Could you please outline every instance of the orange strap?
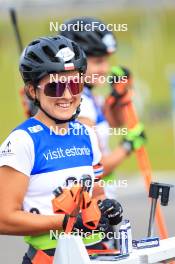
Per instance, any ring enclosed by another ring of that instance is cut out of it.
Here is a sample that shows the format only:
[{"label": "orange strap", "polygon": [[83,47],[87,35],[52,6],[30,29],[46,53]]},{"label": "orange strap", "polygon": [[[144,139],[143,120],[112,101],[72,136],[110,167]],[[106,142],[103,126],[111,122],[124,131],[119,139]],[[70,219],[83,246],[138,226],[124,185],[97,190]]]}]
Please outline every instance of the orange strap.
[{"label": "orange strap", "polygon": [[[70,233],[76,220],[75,217],[76,217],[73,212],[77,208],[81,189],[81,186],[77,185],[73,186],[70,190],[68,189],[64,189],[61,194],[52,200],[52,202],[54,213],[68,214],[70,216],[69,227],[68,229]],[[83,224],[90,229],[96,229],[98,225],[99,221],[101,217],[101,213],[97,203],[97,199],[92,199],[87,191],[82,192],[82,199],[81,199],[79,207],[82,213],[82,216]],[[67,230],[66,228],[66,232],[67,234]]]},{"label": "orange strap", "polygon": [[90,203],[87,205],[85,209],[82,209],[82,217],[84,226],[85,226],[90,229],[96,229],[98,225],[99,221],[101,217],[101,212],[97,204],[97,203],[96,199],[92,199]]},{"label": "orange strap", "polygon": [[76,204],[74,200],[72,194],[71,196],[70,190],[67,190],[65,189],[62,194],[57,197],[56,198],[52,200],[52,202],[54,213],[59,213],[59,214],[63,213],[66,214],[70,214],[72,210],[72,208],[75,208]]},{"label": "orange strap", "polygon": [[42,250],[38,250],[36,253],[36,254],[33,260],[32,259],[32,264],[52,264],[53,262],[54,257],[53,256],[49,256],[44,252]]},{"label": "orange strap", "polygon": [[79,190],[79,188],[78,187],[74,187],[70,190],[68,189],[64,189],[62,193],[58,196],[52,200],[52,204],[54,212],[54,213],[71,214],[71,213],[76,207],[77,206],[76,201],[76,196]]}]

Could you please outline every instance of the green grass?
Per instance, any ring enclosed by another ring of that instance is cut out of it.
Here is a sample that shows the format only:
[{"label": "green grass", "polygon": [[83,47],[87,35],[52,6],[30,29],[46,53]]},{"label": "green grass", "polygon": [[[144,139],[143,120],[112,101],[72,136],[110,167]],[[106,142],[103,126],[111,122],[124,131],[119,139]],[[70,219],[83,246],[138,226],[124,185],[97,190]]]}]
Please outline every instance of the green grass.
[{"label": "green grass", "polygon": [[[115,10],[110,13],[105,13],[98,16],[100,18],[104,18],[107,23],[121,23],[128,24],[128,31],[116,33],[118,41],[118,50],[117,54],[111,58],[111,64],[118,64],[127,65],[132,71],[136,80],[139,80],[147,86],[151,95],[148,103],[145,109],[145,114],[152,106],[157,107],[162,105],[169,108],[171,104],[171,97],[167,75],[167,71],[168,65],[173,64],[175,60],[174,43],[175,43],[174,22],[175,10],[149,11],[132,10],[118,11]],[[1,85],[0,89],[1,93],[0,100],[0,143],[3,141],[13,128],[25,118],[23,114],[18,93],[20,87],[23,85],[18,71],[18,54],[14,34],[8,19],[0,21],[0,75]],[[173,137],[170,117],[164,120],[158,120],[155,122],[151,120],[151,116],[148,117],[146,124],[148,139],[148,150],[153,168],[157,170],[168,170],[175,169],[174,161],[175,157],[173,149]],[[34,38],[44,35],[49,35],[49,24],[50,18],[43,18],[38,19],[32,18],[31,20],[22,18],[20,21],[20,28],[24,43],[26,44]],[[133,156],[118,169],[128,171],[134,171],[137,167]],[[119,138],[111,138],[111,145],[114,146]],[[60,16],[59,21],[62,22],[62,18]],[[50,20],[54,21],[54,17]],[[55,18],[55,22],[59,19]]]}]

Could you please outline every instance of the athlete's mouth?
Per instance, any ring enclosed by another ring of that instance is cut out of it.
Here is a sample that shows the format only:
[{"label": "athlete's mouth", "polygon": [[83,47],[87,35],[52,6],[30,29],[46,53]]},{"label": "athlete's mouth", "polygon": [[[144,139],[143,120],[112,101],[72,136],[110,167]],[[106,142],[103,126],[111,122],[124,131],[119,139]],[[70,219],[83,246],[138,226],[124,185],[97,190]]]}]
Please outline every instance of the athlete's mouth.
[{"label": "athlete's mouth", "polygon": [[68,102],[70,103],[56,103],[56,105],[57,107],[65,109],[69,109],[71,107],[72,103],[73,102]]}]

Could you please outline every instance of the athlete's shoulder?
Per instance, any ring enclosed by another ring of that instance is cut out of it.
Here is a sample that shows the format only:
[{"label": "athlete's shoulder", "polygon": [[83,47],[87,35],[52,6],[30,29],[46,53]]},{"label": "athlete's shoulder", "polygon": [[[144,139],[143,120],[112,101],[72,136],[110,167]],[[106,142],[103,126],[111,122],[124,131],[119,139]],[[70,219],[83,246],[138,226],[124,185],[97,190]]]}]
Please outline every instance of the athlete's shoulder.
[{"label": "athlete's shoulder", "polygon": [[5,146],[9,146],[9,144],[12,145],[12,144],[16,146],[17,145],[21,146],[26,145],[33,145],[33,141],[31,136],[30,135],[27,131],[27,127],[28,127],[27,123],[28,120],[19,125],[14,129],[13,129],[7,137],[2,143],[0,147],[1,148],[3,148]]},{"label": "athlete's shoulder", "polygon": [[0,148],[0,166],[5,166],[5,165],[13,168],[16,170],[21,172],[30,177],[30,173],[34,163],[34,155],[35,157],[34,150],[34,143],[32,139],[28,133],[23,129],[21,129],[19,125],[17,129],[13,130],[1,145]]},{"label": "athlete's shoulder", "polygon": [[41,124],[43,123],[41,123],[34,118],[30,118],[28,119],[16,127],[13,131],[19,130],[23,130],[27,132],[29,134],[31,134],[39,132],[43,130],[44,130],[44,126]]},{"label": "athlete's shoulder", "polygon": [[2,144],[1,146],[2,146],[10,141],[11,142],[17,142],[13,144],[17,144],[17,143],[22,146],[25,145],[33,145],[35,140],[35,134],[38,134],[38,132],[44,130],[44,127],[42,127],[42,123],[38,122],[37,120],[33,118],[30,118],[28,119],[19,125],[14,129],[11,132]]}]

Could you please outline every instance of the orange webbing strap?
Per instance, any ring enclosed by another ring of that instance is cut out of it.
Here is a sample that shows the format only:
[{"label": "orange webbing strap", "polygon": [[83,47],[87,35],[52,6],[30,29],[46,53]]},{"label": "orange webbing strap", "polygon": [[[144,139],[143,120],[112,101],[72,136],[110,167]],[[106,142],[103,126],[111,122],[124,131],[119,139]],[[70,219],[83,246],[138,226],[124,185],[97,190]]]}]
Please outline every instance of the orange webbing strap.
[{"label": "orange webbing strap", "polygon": [[82,212],[82,216],[83,224],[90,229],[96,229],[98,225],[99,221],[101,217],[101,213],[97,203],[97,199],[92,199],[87,191],[83,191],[82,187],[81,186],[77,184],[70,189],[65,189],[56,197],[52,200],[52,204],[54,213],[68,214],[70,216],[69,217],[65,233],[67,233],[71,232],[75,223],[76,219],[77,216],[80,211]]},{"label": "orange webbing strap", "polygon": [[[62,193],[58,196],[52,200],[52,204],[54,213],[71,214],[72,210],[77,206],[75,199],[75,197],[71,191],[72,190],[67,189],[64,189]],[[78,187],[77,190],[78,192]]]},{"label": "orange webbing strap", "polygon": [[76,185],[70,189],[65,189],[58,195],[52,200],[52,204],[54,213],[66,214],[70,216],[69,217],[65,232],[66,234],[71,232],[75,223],[76,219],[76,215],[78,214],[79,210],[79,208],[77,213],[77,209],[79,201],[78,201],[81,190],[82,189],[80,185]]},{"label": "orange webbing strap", "polygon": [[52,264],[53,262],[54,256],[49,256],[44,252],[42,250],[38,250],[35,255],[32,261],[32,264]]},{"label": "orange webbing strap", "polygon": [[65,232],[66,234],[70,233],[73,229],[74,225],[76,221],[76,219],[79,213],[80,209],[81,199],[82,201],[83,187],[78,185],[76,187],[72,187],[70,191],[74,194],[73,195],[75,202],[76,206],[73,208],[72,209],[72,210],[69,216]]},{"label": "orange webbing strap", "polygon": [[95,199],[91,199],[88,192],[84,192],[83,195],[83,206],[81,206],[82,213],[82,217],[84,226],[85,226],[90,229],[96,229],[98,225],[99,221],[101,217],[101,212],[97,204],[97,200]]}]

